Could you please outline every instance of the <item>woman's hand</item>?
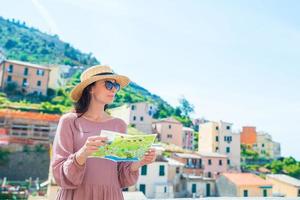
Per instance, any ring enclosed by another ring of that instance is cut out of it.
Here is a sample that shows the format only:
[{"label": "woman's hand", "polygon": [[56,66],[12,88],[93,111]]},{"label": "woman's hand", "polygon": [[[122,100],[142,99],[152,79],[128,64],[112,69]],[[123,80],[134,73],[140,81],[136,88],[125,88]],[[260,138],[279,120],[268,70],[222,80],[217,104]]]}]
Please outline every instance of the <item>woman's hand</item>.
[{"label": "woman's hand", "polygon": [[87,158],[99,149],[100,146],[102,146],[106,145],[107,137],[95,136],[90,136],[92,137],[88,137],[85,143],[80,150],[79,149],[77,153],[76,151],[75,158],[76,160],[79,165],[84,165],[86,161]]},{"label": "woman's hand", "polygon": [[150,149],[150,150],[146,152],[142,160],[139,161],[132,164],[131,167],[131,171],[136,171],[140,168],[139,167],[150,164],[154,162],[156,158],[156,153],[155,149]]}]

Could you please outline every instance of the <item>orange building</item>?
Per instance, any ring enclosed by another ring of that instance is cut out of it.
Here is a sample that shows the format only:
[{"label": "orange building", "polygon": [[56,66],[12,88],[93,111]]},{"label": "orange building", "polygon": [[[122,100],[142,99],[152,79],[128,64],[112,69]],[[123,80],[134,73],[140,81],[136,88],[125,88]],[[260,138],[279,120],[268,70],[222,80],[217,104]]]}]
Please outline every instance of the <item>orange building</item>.
[{"label": "orange building", "polygon": [[0,88],[4,89],[8,84],[13,82],[17,84],[17,90],[19,90],[25,94],[35,93],[38,94],[46,95],[48,87],[50,71],[50,68],[43,66],[30,63],[13,60],[4,60],[0,65]]},{"label": "orange building", "polygon": [[0,144],[37,144],[35,143],[49,144],[53,140],[58,122],[60,117],[60,115],[47,114],[30,112],[25,112],[13,110],[6,109],[2,109],[0,112]]},{"label": "orange building", "polygon": [[257,141],[257,136],[256,127],[243,127],[243,129],[240,136],[241,140],[241,144],[248,145],[246,146],[253,147],[254,143],[255,145]]}]

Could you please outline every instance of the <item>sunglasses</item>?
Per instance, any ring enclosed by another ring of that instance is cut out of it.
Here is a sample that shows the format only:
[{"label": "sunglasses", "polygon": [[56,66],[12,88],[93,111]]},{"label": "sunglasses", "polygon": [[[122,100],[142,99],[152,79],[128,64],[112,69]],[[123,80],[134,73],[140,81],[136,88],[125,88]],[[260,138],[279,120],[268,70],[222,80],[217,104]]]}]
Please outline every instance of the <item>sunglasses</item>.
[{"label": "sunglasses", "polygon": [[121,90],[120,89],[120,84],[116,82],[111,82],[113,81],[106,80],[105,82],[105,86],[107,90],[112,90],[113,88],[114,86],[117,91]]}]

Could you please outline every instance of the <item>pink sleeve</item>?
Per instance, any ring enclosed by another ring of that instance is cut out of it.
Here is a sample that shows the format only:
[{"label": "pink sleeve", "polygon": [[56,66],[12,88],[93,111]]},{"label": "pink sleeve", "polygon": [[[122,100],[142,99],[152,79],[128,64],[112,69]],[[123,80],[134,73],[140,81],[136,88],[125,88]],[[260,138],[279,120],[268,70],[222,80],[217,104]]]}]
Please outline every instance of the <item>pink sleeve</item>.
[{"label": "pink sleeve", "polygon": [[[130,169],[133,162],[119,162],[118,165],[118,175],[119,181],[121,188],[123,188],[131,186],[135,184],[136,184],[137,181],[139,176],[139,170],[134,172],[133,173]],[[125,122],[123,120],[121,124],[120,122],[119,132],[126,133],[127,131],[127,126]]]},{"label": "pink sleeve", "polygon": [[68,119],[66,116],[62,116],[59,122],[56,133],[53,146],[53,154],[52,165],[53,175],[56,182],[59,186],[65,189],[74,189],[78,187],[82,182],[84,174],[85,169],[85,165],[81,166],[76,162],[75,158],[75,154],[73,146],[73,141],[74,143],[73,136],[71,126],[72,119]]},{"label": "pink sleeve", "polygon": [[132,162],[122,162],[118,163],[118,170],[119,176],[118,174],[119,180],[119,181],[121,188],[123,188],[131,186],[135,184],[136,184],[137,181],[139,176],[139,170],[132,172],[130,169]]}]

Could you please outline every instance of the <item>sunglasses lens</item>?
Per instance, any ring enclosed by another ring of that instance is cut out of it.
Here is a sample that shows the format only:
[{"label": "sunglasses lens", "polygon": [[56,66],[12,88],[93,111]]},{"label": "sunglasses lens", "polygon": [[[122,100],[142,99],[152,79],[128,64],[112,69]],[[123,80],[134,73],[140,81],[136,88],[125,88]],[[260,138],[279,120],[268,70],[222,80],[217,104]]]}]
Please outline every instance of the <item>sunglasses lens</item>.
[{"label": "sunglasses lens", "polygon": [[115,82],[114,85],[114,86],[118,92],[120,89],[120,84],[119,84]]},{"label": "sunglasses lens", "polygon": [[112,89],[114,85],[111,81],[105,81],[105,85],[106,89],[111,90],[112,90]]},{"label": "sunglasses lens", "polygon": [[120,84],[119,84],[116,82],[112,83],[114,82],[109,81],[105,81],[105,85],[106,89],[111,90],[113,89],[111,88],[115,87],[116,90],[119,91],[120,89]]}]

